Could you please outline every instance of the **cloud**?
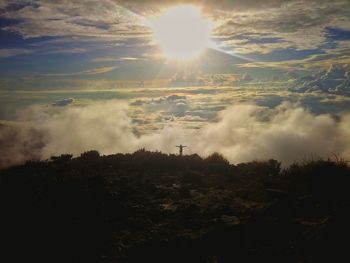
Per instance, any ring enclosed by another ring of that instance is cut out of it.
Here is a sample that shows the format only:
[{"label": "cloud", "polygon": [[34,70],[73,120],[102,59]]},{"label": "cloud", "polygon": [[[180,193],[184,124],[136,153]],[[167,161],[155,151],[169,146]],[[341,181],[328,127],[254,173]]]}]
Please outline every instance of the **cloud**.
[{"label": "cloud", "polygon": [[46,54],[75,54],[84,53],[88,52],[88,49],[84,48],[71,48],[63,49],[57,48],[59,49],[55,49],[47,51]]},{"label": "cloud", "polygon": [[101,57],[99,58],[95,58],[91,60],[94,62],[128,62],[146,60],[145,58],[141,57],[119,57],[121,58],[113,57]]},{"label": "cloud", "polygon": [[[115,151],[127,152],[137,149],[134,144],[136,140],[135,136],[132,132],[131,121],[127,114],[127,105],[117,101],[106,102],[87,106],[65,107],[36,106],[28,108],[20,113],[16,124],[3,124],[0,130],[1,156],[0,166],[21,161],[32,158],[47,158],[53,155],[65,152],[76,154],[89,149],[97,149],[105,153],[111,153]],[[10,144],[8,140],[12,140]]]},{"label": "cloud", "polygon": [[218,37],[216,39],[220,44],[218,45],[222,48],[226,49],[230,48],[237,54],[248,54],[252,53],[257,54],[268,54],[273,52],[273,51],[286,49],[291,47],[291,43],[281,38],[276,37],[272,37],[265,33],[261,32],[256,32],[254,33],[241,33],[233,35]]},{"label": "cloud", "polygon": [[88,1],[81,1],[77,0],[67,1],[63,0],[53,1],[40,0],[36,1],[32,0],[28,0],[20,5],[10,5],[17,1],[7,1],[1,5],[6,6],[3,8],[2,17],[21,21],[3,28],[6,30],[16,32],[27,38],[46,36],[60,36],[103,37],[125,37],[145,34],[145,29],[138,20],[140,19],[138,15],[130,11],[119,5],[114,1],[107,0],[99,1],[94,0]]},{"label": "cloud", "polygon": [[[309,60],[295,61],[294,65],[286,64],[281,67],[306,67],[320,63],[319,59],[323,58],[340,59],[349,61],[349,46],[345,52],[335,46],[340,45],[344,47],[349,40],[347,36],[350,28],[350,6],[349,1],[338,0],[334,1],[317,0],[303,1],[264,0],[226,1],[180,1],[181,3],[188,2],[197,4],[202,7],[204,12],[214,20],[216,27],[212,35],[220,50],[225,50],[227,54],[248,54],[265,57],[278,53],[271,63],[244,63],[251,67],[280,67],[279,61],[289,61],[283,56],[278,56],[280,51],[291,52],[298,57],[298,52],[307,50],[317,55]],[[1,1],[3,19],[14,21],[3,26],[2,30],[18,33],[26,39],[47,36],[56,37],[47,41],[59,41],[63,38],[67,41],[72,43],[82,41],[96,44],[87,48],[75,45],[72,49],[66,47],[46,50],[46,53],[82,53],[86,51],[92,52],[97,49],[112,48],[119,44],[123,44],[125,48],[146,43],[145,52],[153,45],[151,30],[145,26],[144,21],[157,14],[168,5],[174,4],[174,1],[154,1],[150,0],[142,1],[95,0],[83,1],[76,0],[68,1],[27,0],[20,4],[16,0]],[[140,56],[133,51],[123,52],[124,58],[103,57],[97,58],[92,61],[101,62],[152,60],[152,58]],[[37,53],[45,54],[45,50],[38,48],[33,50]],[[153,59],[160,60],[155,53]]]},{"label": "cloud", "polygon": [[118,67],[98,67],[100,68],[96,68],[82,71],[78,72],[66,73],[58,73],[38,74],[34,76],[36,77],[60,77],[82,75],[94,75],[106,73],[112,71]]},{"label": "cloud", "polygon": [[[257,53],[266,54],[276,50],[292,48],[298,50],[302,50],[315,49],[319,48],[324,49],[323,45],[329,41],[327,34],[329,28],[349,29],[350,25],[349,14],[350,6],[348,1],[287,1],[273,1],[277,4],[271,6],[267,5],[259,9],[241,10],[231,11],[233,10],[222,11],[217,13],[217,22],[218,26],[215,31],[215,35],[222,38],[223,43],[225,43],[235,51],[245,53]],[[265,37],[278,39],[278,41],[273,41],[261,42]],[[257,1],[251,1],[251,3],[258,5]],[[260,5],[264,3],[266,1],[260,1]]]},{"label": "cloud", "polygon": [[[282,6],[286,3],[285,0],[263,0],[265,1],[257,0],[243,0],[227,1],[205,0],[182,0],[180,1],[175,1],[177,3],[191,4],[195,4],[203,7],[207,10],[211,10],[214,8],[221,10],[229,10],[246,11],[267,8],[277,8]],[[174,5],[174,0],[163,0],[161,5],[159,1],[155,0],[130,1],[128,0],[118,0],[118,3],[135,12],[145,15],[150,13],[159,11],[159,9],[163,9],[170,5]],[[327,0],[309,0],[309,2],[316,2],[318,3],[327,2]],[[289,1],[293,3],[293,0]],[[295,3],[298,0],[294,0]]]},{"label": "cloud", "polygon": [[121,60],[119,61],[136,61],[140,60],[140,58],[132,57],[123,57],[119,59]]},{"label": "cloud", "polygon": [[0,155],[1,153],[0,162],[0,168],[7,167],[7,166],[20,163],[28,159],[38,159],[42,158],[40,148],[45,145],[41,131],[32,126],[25,123],[17,124],[19,123],[10,123],[6,122],[0,124]]},{"label": "cloud", "polygon": [[330,115],[325,114],[316,116],[304,108],[288,103],[284,103],[273,109],[269,109],[252,105],[240,105],[231,107],[221,113],[219,122],[215,124],[210,124],[201,131],[200,137],[205,138],[199,147],[203,148],[202,152],[209,153],[217,149],[232,161],[236,162],[247,161],[255,158],[259,159],[274,158],[283,161],[285,165],[294,161],[299,161],[309,156],[323,157],[327,157],[334,153],[346,155],[350,153],[349,128],[344,127],[349,124],[349,114],[343,116],[338,124]]},{"label": "cloud", "polygon": [[330,157],[333,153],[347,157],[350,153],[350,113],[339,116],[338,120],[327,114],[316,115],[297,105],[289,103],[283,103],[274,109],[252,105],[234,105],[219,113],[216,123],[203,124],[200,128],[192,129],[182,125],[184,121],[192,121],[185,118],[179,122],[170,121],[164,128],[154,131],[150,134],[136,135],[134,131],[140,123],[133,123],[128,113],[129,109],[127,104],[119,101],[109,101],[83,106],[61,107],[31,107],[20,113],[15,123],[3,123],[0,127],[0,166],[5,166],[33,158],[45,158],[63,153],[72,153],[77,155],[84,151],[95,149],[104,154],[119,152],[131,152],[143,147],[152,150],[160,150],[164,152],[176,152],[175,145],[182,143],[188,145],[187,153],[198,153],[205,156],[215,151],[222,153],[232,162],[239,162],[272,158],[283,161],[285,165],[309,157]]},{"label": "cloud", "polygon": [[292,85],[291,90],[302,92],[322,92],[338,94],[345,95],[350,95],[350,65],[332,64],[327,70],[323,70],[313,75],[308,75],[300,78],[295,81]]},{"label": "cloud", "polygon": [[[278,38],[279,42],[251,44],[251,49],[258,48],[264,53],[268,50],[281,47],[285,48],[288,45],[300,49],[313,48],[323,42],[326,38],[324,28],[349,28],[349,2],[339,0],[330,2],[323,0],[299,1],[268,0],[262,1],[252,0],[244,1],[224,1],[220,3],[216,1],[180,1],[195,3],[202,6],[204,11],[211,15],[218,25],[215,31],[215,36],[227,37],[236,36],[240,34],[258,34]],[[143,25],[143,20],[160,12],[167,5],[174,4],[174,1],[128,1],[98,0],[83,1],[73,0],[68,2],[63,0],[56,1],[36,0],[29,0],[15,8],[3,8],[3,18],[17,19],[21,22],[5,27],[6,30],[17,32],[26,37],[51,36],[112,37],[123,38],[144,37],[150,35],[150,29]],[[3,1],[2,6],[10,6],[17,1]],[[238,46],[244,53],[249,50]]]},{"label": "cloud", "polygon": [[196,72],[177,72],[170,80],[168,84],[170,86],[177,87],[196,86],[200,85],[202,86],[204,84],[199,77],[199,74]]},{"label": "cloud", "polygon": [[68,99],[63,99],[54,101],[51,105],[54,106],[66,106],[73,103],[74,101],[74,99],[72,98],[66,98]]},{"label": "cloud", "polygon": [[117,68],[115,67],[99,67],[101,68],[97,68],[89,70],[83,71],[76,74],[92,75],[100,74],[109,72],[114,70],[115,69]]},{"label": "cloud", "polygon": [[174,94],[166,97],[161,97],[156,99],[152,98],[153,99],[139,100],[141,99],[137,100],[133,103],[133,106],[138,106],[143,105],[145,109],[146,110],[150,113],[154,113],[157,112],[163,116],[166,117],[183,117],[187,114],[186,113],[190,108],[190,106],[186,96],[182,96]]},{"label": "cloud", "polygon": [[237,81],[242,84],[253,81],[254,80],[253,77],[246,73],[242,75],[242,77]]},{"label": "cloud", "polygon": [[246,63],[237,65],[242,68],[261,68],[277,70],[294,71],[302,71],[310,73],[311,71],[322,70],[327,67],[333,64],[337,64],[350,65],[350,41],[338,41],[330,48],[325,49],[315,54],[310,54],[304,57],[300,58],[294,58],[287,60],[274,61],[270,61],[258,62],[260,61]]},{"label": "cloud", "polygon": [[31,50],[23,49],[0,49],[0,59],[2,58],[6,58],[16,56],[28,54],[32,53],[32,51]]}]

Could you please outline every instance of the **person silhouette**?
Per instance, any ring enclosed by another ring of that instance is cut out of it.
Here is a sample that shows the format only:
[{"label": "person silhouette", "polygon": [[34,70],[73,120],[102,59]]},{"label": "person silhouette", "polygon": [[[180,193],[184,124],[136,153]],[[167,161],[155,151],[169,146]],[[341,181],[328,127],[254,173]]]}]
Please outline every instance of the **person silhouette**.
[{"label": "person silhouette", "polygon": [[179,155],[182,156],[183,154],[183,149],[188,146],[185,146],[181,144],[177,146],[175,146],[179,148]]}]

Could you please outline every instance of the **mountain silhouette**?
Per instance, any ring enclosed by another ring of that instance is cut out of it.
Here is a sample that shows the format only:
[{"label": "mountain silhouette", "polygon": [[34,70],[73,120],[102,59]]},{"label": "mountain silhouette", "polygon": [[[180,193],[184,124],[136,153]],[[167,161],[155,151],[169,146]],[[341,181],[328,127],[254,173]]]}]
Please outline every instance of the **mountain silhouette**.
[{"label": "mountain silhouette", "polygon": [[118,154],[102,156],[96,151],[86,152],[75,158],[68,154],[54,157],[45,161],[32,161],[0,171],[0,218],[2,246],[1,262],[205,262],[350,262],[349,247],[350,223],[350,169],[345,161],[319,160],[296,164],[283,169],[277,160],[257,161],[233,165],[217,152],[204,159],[195,154],[180,156],[147,151],[142,149],[132,154]]}]

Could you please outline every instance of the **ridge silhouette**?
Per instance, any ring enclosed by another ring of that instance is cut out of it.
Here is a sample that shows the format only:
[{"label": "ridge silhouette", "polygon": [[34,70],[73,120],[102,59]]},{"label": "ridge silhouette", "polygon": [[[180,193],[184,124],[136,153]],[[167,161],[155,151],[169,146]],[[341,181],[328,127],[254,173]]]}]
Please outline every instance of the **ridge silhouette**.
[{"label": "ridge silhouette", "polygon": [[350,179],[349,164],[343,160],[334,161],[328,160],[310,161],[281,169],[281,165],[277,160],[255,161],[233,165],[217,152],[203,159],[197,154],[181,156],[148,151],[141,149],[131,154],[117,154],[102,156],[96,151],[86,152],[75,158],[68,154],[57,156],[45,161],[32,161],[0,171],[0,218],[2,249],[0,256],[2,262],[171,262],[350,262],[348,237],[350,233],[349,221],[350,194],[348,190]]}]

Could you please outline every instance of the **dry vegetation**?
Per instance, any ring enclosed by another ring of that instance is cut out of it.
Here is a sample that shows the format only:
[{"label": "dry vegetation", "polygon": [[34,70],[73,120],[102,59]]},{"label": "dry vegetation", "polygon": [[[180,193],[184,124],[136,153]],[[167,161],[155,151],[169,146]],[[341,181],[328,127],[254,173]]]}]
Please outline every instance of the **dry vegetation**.
[{"label": "dry vegetation", "polygon": [[3,242],[2,262],[208,262],[350,262],[349,248],[350,223],[350,168],[344,160],[333,161],[327,160],[311,161],[281,169],[280,163],[274,160],[231,165],[218,153],[203,159],[197,155],[178,156],[140,150],[132,154],[120,154],[101,156],[95,151],[87,152],[76,158],[69,155],[54,157],[47,161],[32,162],[0,171],[1,238]]}]

